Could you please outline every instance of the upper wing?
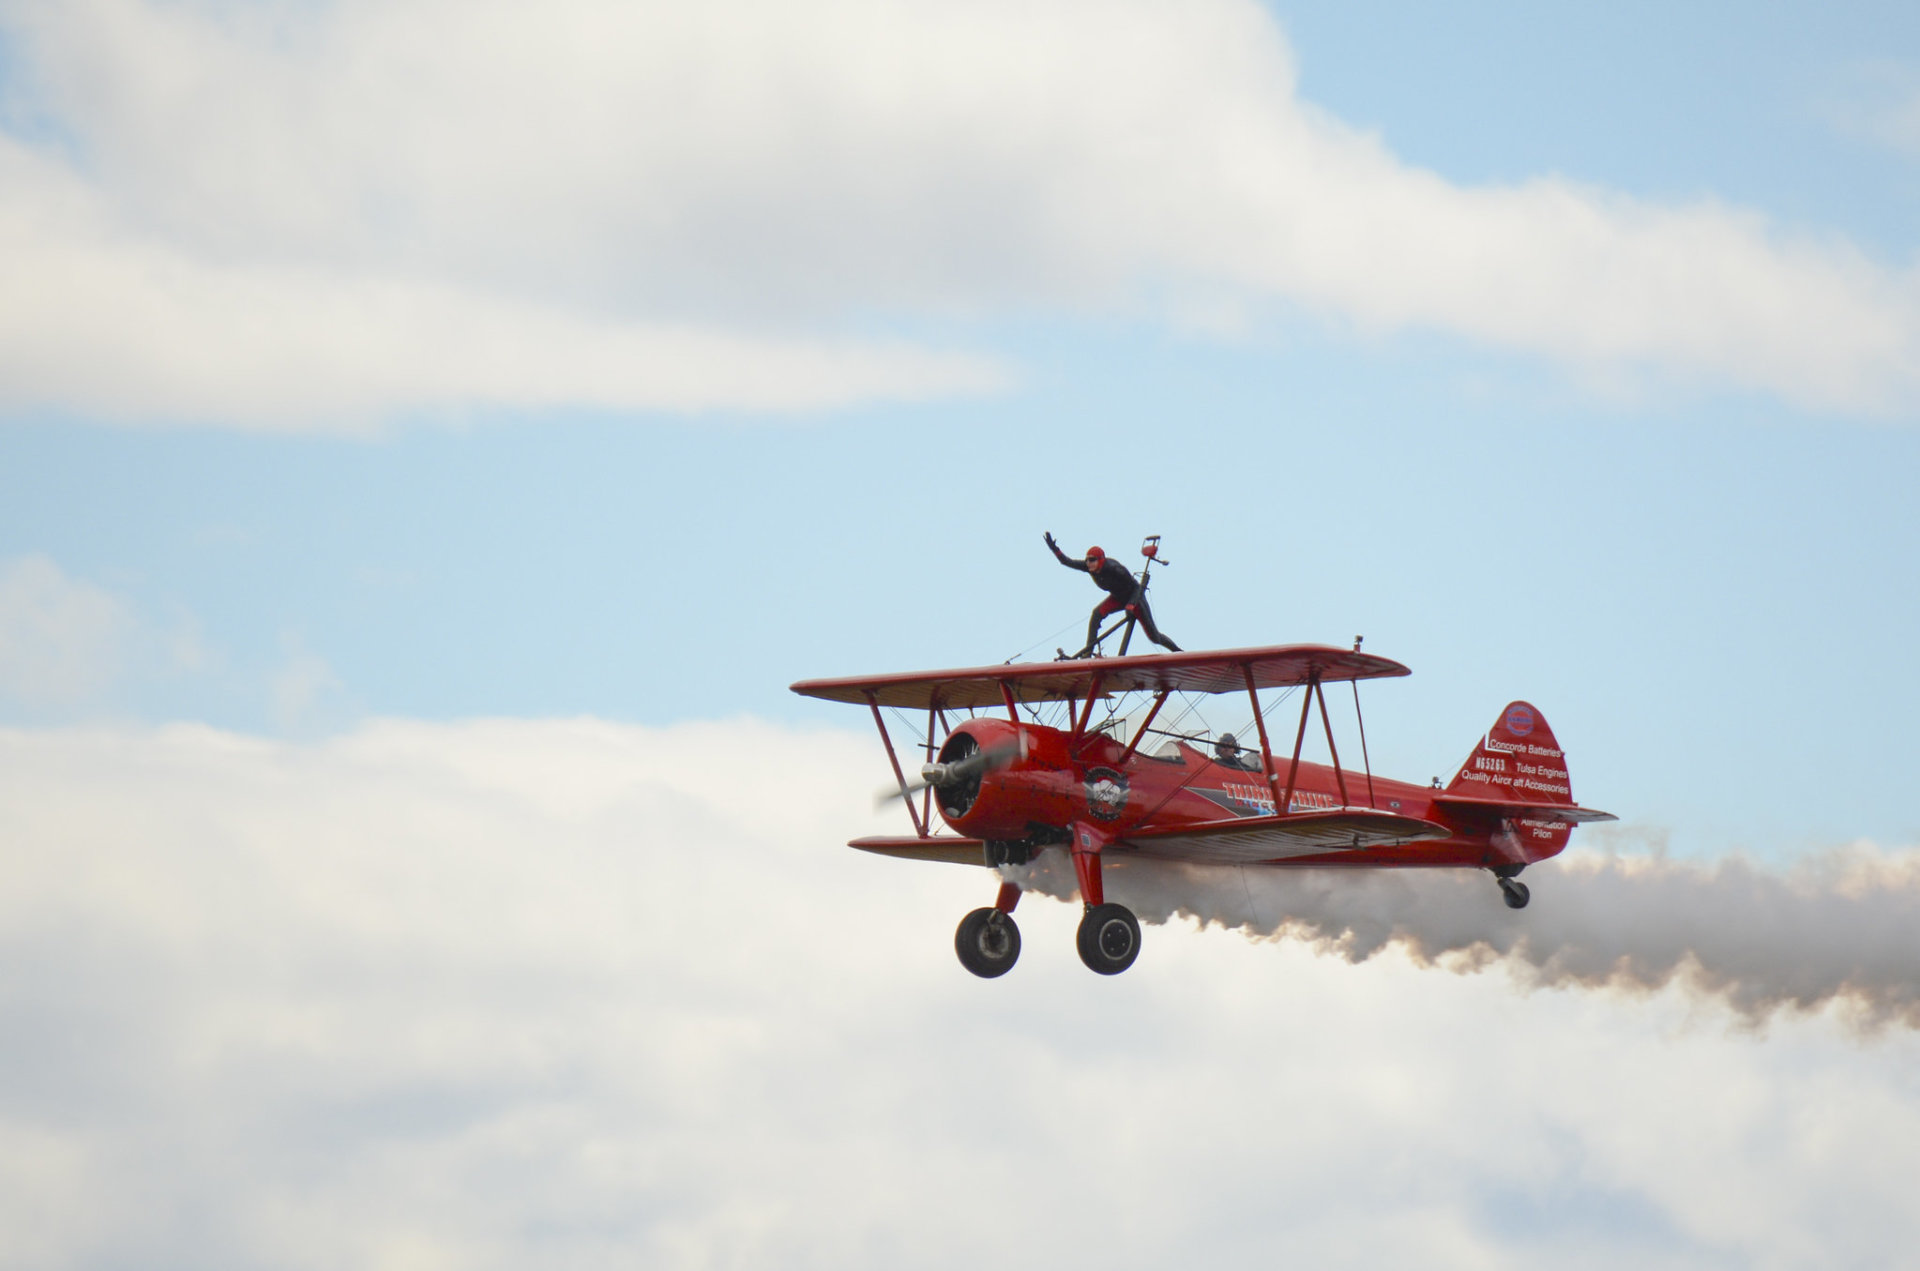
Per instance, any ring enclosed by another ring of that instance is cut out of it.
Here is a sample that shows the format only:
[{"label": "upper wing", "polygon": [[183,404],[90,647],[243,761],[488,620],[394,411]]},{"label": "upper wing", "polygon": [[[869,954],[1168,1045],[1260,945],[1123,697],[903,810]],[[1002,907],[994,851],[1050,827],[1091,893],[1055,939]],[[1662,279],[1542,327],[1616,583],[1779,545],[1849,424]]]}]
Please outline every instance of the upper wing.
[{"label": "upper wing", "polygon": [[1205,864],[1243,864],[1451,837],[1449,829],[1424,820],[1361,808],[1342,808],[1329,811],[1222,820],[1161,829],[1150,828],[1125,834],[1119,841],[1143,856]]},{"label": "upper wing", "polygon": [[1009,695],[1016,701],[1084,700],[1090,692],[1104,697],[1119,692],[1169,690],[1202,693],[1245,692],[1249,673],[1255,690],[1303,684],[1315,679],[1324,683],[1408,675],[1409,669],[1396,661],[1347,649],[1317,645],[1285,645],[1233,650],[1028,663],[944,671],[800,681],[790,686],[795,693],[828,700],[912,709],[937,709],[997,706]]}]

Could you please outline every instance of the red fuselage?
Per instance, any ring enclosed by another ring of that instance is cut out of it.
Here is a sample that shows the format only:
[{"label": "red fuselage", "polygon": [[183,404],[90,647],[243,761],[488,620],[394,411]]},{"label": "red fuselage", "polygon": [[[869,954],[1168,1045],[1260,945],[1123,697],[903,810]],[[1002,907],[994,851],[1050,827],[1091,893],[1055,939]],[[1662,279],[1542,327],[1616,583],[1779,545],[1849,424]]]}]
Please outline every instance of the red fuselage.
[{"label": "red fuselage", "polygon": [[[983,776],[964,809],[949,808],[943,791],[940,815],[955,832],[970,838],[1016,842],[1056,837],[1074,822],[1095,822],[1125,852],[1127,833],[1150,825],[1157,830],[1274,815],[1276,796],[1257,751],[1242,751],[1236,765],[1177,741],[1163,755],[1126,754],[1127,747],[1101,732],[1084,735],[1076,742],[1060,729],[981,716],[956,725],[952,737],[969,736],[982,750],[1020,741],[1020,758]],[[1347,807],[1368,808],[1442,825],[1453,832],[1450,838],[1273,859],[1275,866],[1480,867],[1550,858],[1566,848],[1572,826],[1552,821],[1504,821],[1496,812],[1442,805],[1440,789],[1302,761],[1293,775],[1290,812]],[[1288,787],[1290,758],[1274,758],[1278,789]]]}]

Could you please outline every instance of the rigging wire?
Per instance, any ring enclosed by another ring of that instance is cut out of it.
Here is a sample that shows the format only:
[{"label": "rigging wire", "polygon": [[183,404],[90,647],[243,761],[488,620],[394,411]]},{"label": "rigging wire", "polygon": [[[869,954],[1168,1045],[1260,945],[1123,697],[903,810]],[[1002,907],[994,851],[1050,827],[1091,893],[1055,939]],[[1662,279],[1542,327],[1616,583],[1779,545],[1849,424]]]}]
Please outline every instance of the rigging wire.
[{"label": "rigging wire", "polygon": [[1378,808],[1367,747],[1363,716],[1361,714],[1358,690],[1358,680],[1350,681],[1353,691],[1357,722],[1361,744],[1368,789],[1369,807]]},{"label": "rigging wire", "polygon": [[1037,641],[1004,660],[1003,665],[1012,664],[1029,653],[1049,642],[1057,640],[1076,626],[1078,620],[1072,620],[1053,633]]},{"label": "rigging wire", "polygon": [[[903,708],[890,706],[885,709],[893,715],[911,749],[927,751],[926,762],[931,762],[934,754],[940,743],[925,740],[927,731],[925,721],[917,722],[903,713]],[[951,728],[941,728],[934,734],[942,739]]]},{"label": "rigging wire", "polygon": [[[1206,697],[1179,690],[1172,695],[1179,708],[1149,732],[1195,743],[1220,734],[1201,709]],[[1017,702],[1037,726],[1070,728],[1076,716],[1066,701],[1057,699]],[[925,742],[923,725],[905,714],[902,708],[891,706],[884,708],[892,717],[908,748],[927,751],[929,760],[940,744]],[[1135,708],[1127,702],[1133,691],[1113,694],[1098,725],[1090,726],[1089,732],[1110,729],[1116,719],[1130,718]],[[1276,696],[1260,704],[1261,716],[1270,719],[1302,686],[1297,684],[1281,687]],[[1257,733],[1257,721],[1249,714],[1235,731],[1236,738]],[[1189,719],[1197,720],[1201,727],[1198,733],[1185,727]],[[1365,739],[1362,735],[1363,758],[1370,778],[1370,757],[1365,756]],[[951,733],[951,722],[942,720],[949,726],[937,730],[937,736]],[[1064,627],[1046,639],[1053,639],[1069,628]],[[969,718],[976,717],[972,707],[967,708]],[[1061,720],[1052,719],[1057,714],[1065,715]]]}]

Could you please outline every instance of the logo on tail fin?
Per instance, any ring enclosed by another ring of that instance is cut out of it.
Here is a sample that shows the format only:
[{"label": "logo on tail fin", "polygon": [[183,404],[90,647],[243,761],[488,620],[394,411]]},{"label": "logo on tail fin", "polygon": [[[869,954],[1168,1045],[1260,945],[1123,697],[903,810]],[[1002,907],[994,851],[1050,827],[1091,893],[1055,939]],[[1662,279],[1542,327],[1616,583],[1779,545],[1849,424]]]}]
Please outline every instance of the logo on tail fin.
[{"label": "logo on tail fin", "polygon": [[1507,730],[1516,737],[1524,737],[1532,733],[1535,723],[1535,718],[1531,710],[1524,705],[1516,704],[1509,709],[1504,720]]}]

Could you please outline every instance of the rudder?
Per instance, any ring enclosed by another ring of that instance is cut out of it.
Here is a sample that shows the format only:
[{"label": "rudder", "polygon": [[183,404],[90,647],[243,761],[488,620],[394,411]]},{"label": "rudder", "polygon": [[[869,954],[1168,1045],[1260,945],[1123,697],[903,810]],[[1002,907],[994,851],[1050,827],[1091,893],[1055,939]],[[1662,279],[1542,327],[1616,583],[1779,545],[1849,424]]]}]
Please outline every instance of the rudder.
[{"label": "rudder", "polygon": [[1573,805],[1565,755],[1543,715],[1529,703],[1517,700],[1505,707],[1445,790],[1447,794],[1499,800],[1524,805]]},{"label": "rudder", "polygon": [[1525,864],[1558,854],[1569,843],[1574,821],[1588,818],[1574,807],[1564,752],[1541,713],[1528,702],[1516,701],[1505,707],[1440,797],[1439,804],[1486,826],[1490,844],[1500,860],[1517,869]]}]

